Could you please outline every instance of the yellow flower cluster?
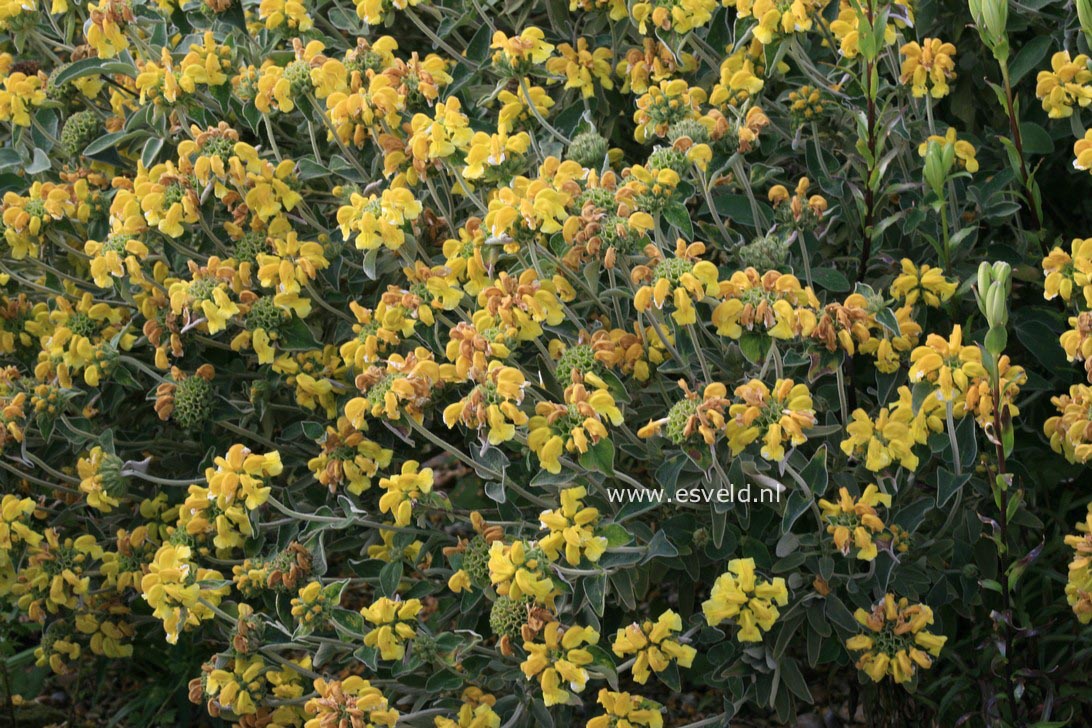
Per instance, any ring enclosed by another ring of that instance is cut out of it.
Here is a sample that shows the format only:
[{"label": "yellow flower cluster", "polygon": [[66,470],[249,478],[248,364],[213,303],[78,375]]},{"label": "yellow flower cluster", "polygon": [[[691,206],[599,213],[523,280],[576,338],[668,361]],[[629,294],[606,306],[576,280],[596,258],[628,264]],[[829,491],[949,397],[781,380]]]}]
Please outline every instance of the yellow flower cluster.
[{"label": "yellow flower cluster", "polygon": [[845,487],[839,488],[839,498],[835,503],[822,498],[818,502],[827,525],[827,532],[832,535],[835,545],[844,555],[848,556],[852,549],[856,548],[856,558],[867,561],[873,561],[879,553],[875,537],[884,531],[885,526],[877,511],[877,506],[891,507],[891,495],[880,492],[875,484],[869,484],[859,498],[854,498]]},{"label": "yellow flower cluster", "polygon": [[929,669],[948,638],[925,630],[934,622],[933,611],[924,604],[911,604],[907,598],[896,599],[893,595],[888,594],[869,611],[859,608],[855,611],[855,618],[865,631],[847,640],[845,645],[850,651],[862,653],[856,664],[858,669],[866,673],[876,683],[889,676],[897,683],[905,683],[913,680],[918,668]]},{"label": "yellow flower cluster", "polygon": [[646,684],[651,672],[660,673],[674,663],[687,669],[691,666],[697,653],[694,647],[680,643],[675,635],[682,630],[682,619],[675,611],[667,610],[659,616],[655,622],[647,620],[640,624],[634,623],[619,629],[612,645],[612,650],[617,657],[625,658],[633,655],[634,661],[631,671],[634,680],[640,684]]},{"label": "yellow flower cluster", "polygon": [[543,548],[520,541],[516,541],[510,545],[498,540],[490,545],[488,556],[488,567],[489,579],[498,593],[512,600],[519,600],[527,596],[542,604],[551,604],[557,593],[557,587],[548,570],[550,561]]},{"label": "yellow flower cluster", "polygon": [[551,561],[557,561],[563,553],[567,563],[573,566],[578,565],[583,557],[592,562],[597,562],[607,548],[607,538],[596,535],[595,528],[599,521],[600,515],[598,509],[584,505],[583,500],[588,494],[584,486],[562,489],[560,494],[561,508],[551,511],[543,511],[540,516],[541,526],[550,532],[538,541],[538,545],[547,555]]},{"label": "yellow flower cluster", "polygon": [[561,685],[566,685],[574,692],[582,692],[589,678],[587,667],[595,659],[584,645],[595,645],[599,640],[600,634],[591,627],[572,626],[565,629],[557,622],[549,622],[544,628],[541,641],[526,641],[524,647],[528,656],[519,667],[528,680],[538,677],[545,705],[550,706],[565,703],[571,694]]},{"label": "yellow flower cluster", "polygon": [[1068,603],[1083,625],[1092,621],[1092,561],[1092,507],[1089,507],[1085,520],[1075,525],[1078,533],[1065,536],[1065,543],[1074,550],[1074,556],[1068,567],[1068,579],[1065,590]]},{"label": "yellow flower cluster", "polygon": [[736,637],[739,642],[761,642],[764,632],[768,632],[780,616],[779,606],[786,606],[789,597],[785,579],[780,576],[767,580],[757,576],[754,558],[732,559],[728,565],[728,571],[719,576],[714,583],[709,599],[702,604],[702,610],[708,624],[714,627],[728,620],[738,627]]},{"label": "yellow flower cluster", "polygon": [[417,598],[399,602],[382,596],[369,606],[361,609],[361,616],[375,627],[364,635],[364,645],[378,650],[382,660],[401,660],[405,654],[405,644],[415,636],[418,616],[422,609],[422,603]]},{"label": "yellow flower cluster", "polygon": [[954,57],[957,51],[953,44],[936,38],[925,38],[920,44],[915,41],[904,44],[900,49],[902,60],[900,81],[911,86],[914,97],[921,97],[927,94],[936,99],[942,98],[950,92],[949,82],[955,78],[955,66]]},{"label": "yellow flower cluster", "polygon": [[190,547],[168,543],[159,548],[140,582],[140,589],[143,597],[153,609],[154,616],[163,621],[168,643],[175,644],[182,629],[196,627],[201,621],[213,618],[213,610],[230,591],[230,586],[219,571],[199,567],[192,561],[193,553]]},{"label": "yellow flower cluster", "polygon": [[1092,69],[1089,68],[1090,58],[1082,53],[1073,59],[1068,51],[1059,51],[1051,56],[1051,70],[1040,71],[1037,76],[1036,95],[1042,102],[1043,109],[1048,112],[1050,118],[1066,118],[1072,116],[1075,105],[1083,109],[1092,103]]},{"label": "yellow flower cluster", "polygon": [[930,433],[943,431],[944,425],[944,403],[935,397],[927,397],[919,408],[915,409],[910,387],[899,387],[897,400],[881,408],[873,419],[865,410],[858,408],[851,414],[851,421],[846,427],[847,437],[841,443],[841,450],[851,458],[863,458],[867,469],[873,472],[880,472],[896,463],[909,470],[918,469],[919,457],[914,453],[914,448],[925,443]]}]

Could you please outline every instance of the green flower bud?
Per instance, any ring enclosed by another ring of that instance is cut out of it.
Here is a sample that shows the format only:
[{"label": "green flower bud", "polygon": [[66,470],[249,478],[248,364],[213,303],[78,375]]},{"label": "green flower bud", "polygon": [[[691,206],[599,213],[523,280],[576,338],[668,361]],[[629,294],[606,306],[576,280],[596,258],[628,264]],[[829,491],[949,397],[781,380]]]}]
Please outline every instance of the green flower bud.
[{"label": "green flower bud", "polygon": [[757,270],[764,271],[782,268],[788,257],[788,246],[785,238],[776,234],[757,238],[749,244],[742,246],[736,251],[741,267],[753,267]]},{"label": "green flower bud", "polygon": [[128,480],[122,475],[123,463],[122,458],[110,453],[105,453],[100,463],[99,470],[102,487],[106,494],[116,499],[125,496],[128,491]]},{"label": "green flower bud", "polygon": [[685,154],[672,148],[661,147],[655,150],[649,157],[647,163],[648,168],[652,170],[670,169],[681,176],[692,166]]},{"label": "green flower bud", "polygon": [[489,621],[491,630],[499,638],[507,636],[512,640],[520,639],[520,632],[528,617],[528,607],[532,604],[532,600],[529,596],[518,600],[514,600],[506,596],[500,596],[492,605]]},{"label": "green flower bud", "polygon": [[289,81],[291,94],[295,97],[299,97],[305,93],[313,90],[313,85],[311,79],[311,70],[310,66],[306,61],[300,60],[296,60],[289,64],[285,69],[283,77]]},{"label": "green flower bud", "polygon": [[1092,0],[1075,0],[1075,4],[1080,25],[1089,47],[1092,48]]},{"label": "green flower bud", "polygon": [[82,111],[71,115],[66,121],[61,131],[60,140],[64,152],[70,156],[77,156],[97,137],[100,130],[99,118],[91,111]]},{"label": "green flower bud", "polygon": [[566,154],[566,158],[576,162],[582,166],[592,168],[597,168],[601,167],[608,151],[608,141],[595,131],[588,131],[577,135],[572,141]]},{"label": "green flower bud", "polygon": [[187,430],[196,430],[211,418],[214,404],[214,393],[211,383],[199,376],[190,376],[179,383],[174,393],[174,408],[170,417],[181,427]]},{"label": "green flower bud", "polygon": [[488,565],[490,545],[480,535],[470,540],[463,555],[461,567],[467,574],[474,586],[478,588],[484,588],[490,584],[490,578]]},{"label": "green flower bud", "polygon": [[668,139],[673,143],[679,139],[684,137],[688,138],[696,144],[709,142],[710,136],[708,129],[696,119],[687,118],[679,121],[671,125],[668,130]]},{"label": "green flower bud", "polygon": [[259,329],[263,329],[268,332],[275,332],[287,317],[286,313],[274,303],[274,299],[268,295],[256,300],[252,305],[245,318],[245,326],[247,330],[252,331]]},{"label": "green flower bud", "polygon": [[688,438],[685,432],[687,422],[697,411],[701,401],[696,399],[686,398],[674,404],[669,411],[664,433],[674,444],[679,445],[685,442]]},{"label": "green flower bud", "polygon": [[576,370],[582,374],[589,373],[600,375],[602,371],[602,366],[595,358],[593,348],[589,345],[578,345],[567,348],[556,364],[555,375],[558,381],[564,388],[572,383],[572,372]]}]

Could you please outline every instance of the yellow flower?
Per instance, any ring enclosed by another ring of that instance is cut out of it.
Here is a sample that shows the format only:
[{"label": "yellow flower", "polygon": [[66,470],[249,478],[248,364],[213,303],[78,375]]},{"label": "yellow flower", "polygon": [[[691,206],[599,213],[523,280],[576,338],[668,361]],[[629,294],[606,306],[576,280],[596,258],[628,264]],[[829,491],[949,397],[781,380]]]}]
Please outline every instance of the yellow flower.
[{"label": "yellow flower", "polygon": [[649,141],[654,137],[664,137],[671,126],[680,120],[699,118],[699,105],[707,99],[707,93],[700,87],[690,87],[684,79],[662,80],[658,85],[649,87],[648,91],[637,100],[637,110],[634,117],[637,127],[635,131],[635,140],[642,143]]},{"label": "yellow flower", "polygon": [[1060,413],[1048,419],[1044,426],[1044,432],[1050,439],[1051,446],[1054,451],[1063,454],[1071,462],[1084,464],[1092,458],[1092,387],[1081,384],[1071,386],[1067,394],[1058,395],[1050,399]]},{"label": "yellow flower", "polygon": [[129,41],[123,32],[127,25],[135,20],[129,0],[102,0],[102,2],[87,4],[90,24],[86,32],[87,41],[96,51],[99,58],[113,58],[129,47]]},{"label": "yellow flower", "polygon": [[527,383],[522,372],[517,368],[504,366],[494,360],[489,363],[487,371],[483,372],[477,368],[470,371],[472,379],[482,379],[467,396],[445,408],[443,414],[444,423],[450,428],[458,424],[484,433],[485,439],[493,446],[512,440],[516,434],[516,427],[522,427],[529,422],[528,415],[519,408]]},{"label": "yellow flower", "polygon": [[490,134],[483,132],[476,132],[472,138],[466,157],[466,164],[462,173],[465,179],[473,181],[481,179],[488,183],[496,183],[508,180],[514,172],[524,165],[523,158],[530,145],[530,136],[525,132],[510,135],[506,133]]},{"label": "yellow flower", "polygon": [[858,608],[854,617],[865,628],[862,633],[845,641],[849,651],[862,653],[855,665],[875,682],[879,682],[888,675],[897,683],[908,683],[919,669],[929,669],[948,638],[930,633],[924,628],[934,623],[932,610],[924,604],[910,604],[908,599],[902,598],[896,601],[894,595],[888,594],[869,611]]},{"label": "yellow flower", "polygon": [[1083,522],[1076,524],[1077,534],[1065,536],[1064,542],[1074,550],[1074,556],[1068,567],[1068,581],[1065,589],[1068,603],[1082,624],[1088,624],[1092,619],[1092,571],[1090,567],[1092,563],[1092,505],[1090,505]]},{"label": "yellow flower", "polygon": [[921,45],[915,41],[907,43],[900,48],[900,53],[903,57],[900,81],[905,84],[910,84],[915,97],[925,96],[927,92],[934,98],[942,98],[949,93],[949,81],[955,78],[955,70],[954,57],[957,51],[954,45],[936,38],[925,38]]},{"label": "yellow flower", "polygon": [[607,549],[607,541],[605,537],[595,535],[595,529],[600,517],[598,509],[584,506],[582,499],[588,495],[584,486],[563,489],[560,494],[561,508],[553,511],[544,511],[539,515],[542,528],[549,530],[549,534],[540,540],[538,544],[552,561],[556,561],[564,550],[566,562],[572,566],[579,565],[582,556],[595,563]]},{"label": "yellow flower", "polygon": [[455,719],[439,716],[434,719],[435,728],[500,728],[501,718],[492,710],[496,703],[496,697],[483,691],[476,687],[469,687],[463,691],[461,704]]},{"label": "yellow flower", "polygon": [[937,396],[944,401],[953,401],[965,394],[973,379],[986,376],[986,372],[981,362],[981,350],[975,345],[962,345],[962,328],[958,324],[954,326],[949,340],[933,333],[928,336],[924,345],[917,348],[911,353],[911,367],[908,375],[911,382],[929,381],[938,387]]},{"label": "yellow flower", "polygon": [[398,722],[399,712],[390,707],[387,700],[380,691],[363,678],[354,675],[339,681],[328,681],[322,677],[314,680],[315,697],[309,699],[305,705],[306,722],[303,728],[328,728],[339,725],[344,721],[348,725],[392,727]]},{"label": "yellow flower", "polygon": [[299,590],[296,597],[291,600],[291,614],[295,617],[298,624],[308,631],[325,627],[330,619],[333,610],[340,603],[340,591],[341,585],[333,583],[324,587],[320,581],[311,581]]},{"label": "yellow flower", "polygon": [[784,578],[778,576],[770,582],[755,575],[755,561],[751,558],[730,560],[727,572],[718,577],[714,584],[708,600],[703,603],[702,609],[709,625],[714,627],[729,619],[738,626],[737,639],[741,642],[762,642],[762,633],[770,630],[780,615],[778,607],[788,604],[788,593]]},{"label": "yellow flower", "polygon": [[943,431],[944,425],[944,404],[936,397],[927,397],[915,413],[910,387],[899,387],[899,399],[889,407],[881,407],[874,420],[862,409],[855,410],[851,416],[851,421],[846,427],[847,438],[841,442],[841,448],[848,457],[864,457],[866,468],[873,472],[879,472],[896,462],[909,470],[915,470],[920,462],[913,447],[925,443],[930,433]]},{"label": "yellow flower", "polygon": [[308,461],[308,466],[318,482],[326,486],[333,494],[339,487],[343,487],[350,493],[358,495],[371,487],[373,478],[379,469],[389,466],[394,451],[382,447],[352,426],[346,417],[338,417],[337,427],[328,426],[321,441],[322,453]]},{"label": "yellow flower", "polygon": [[579,89],[583,98],[589,98],[595,95],[595,82],[607,90],[615,88],[611,77],[613,57],[610,49],[601,47],[589,52],[587,39],[582,37],[577,40],[576,49],[566,42],[556,47],[561,56],[546,60],[546,69],[551,73],[566,78],[565,89]]},{"label": "yellow flower", "polygon": [[719,69],[719,82],[713,86],[709,99],[711,105],[719,107],[731,106],[738,107],[764,88],[764,81],[759,74],[754,55],[750,48],[742,48],[727,56],[722,62]]},{"label": "yellow flower", "polygon": [[17,126],[31,127],[31,110],[47,100],[44,74],[29,75],[23,72],[3,73],[0,90],[0,121],[12,123]]},{"label": "yellow flower", "polygon": [[572,626],[563,631],[559,622],[548,622],[542,633],[543,642],[528,641],[523,644],[528,656],[519,667],[529,680],[538,675],[546,707],[567,702],[570,693],[560,686],[566,683],[573,692],[582,692],[590,676],[586,667],[594,661],[592,654],[581,645],[595,645],[599,639],[599,633],[591,627]]},{"label": "yellow flower", "polygon": [[388,188],[380,196],[372,195],[367,198],[354,192],[350,197],[349,204],[340,207],[337,213],[337,221],[345,240],[353,239],[356,247],[362,250],[370,250],[383,246],[391,250],[397,250],[406,242],[405,227],[420,216],[423,208],[408,188]]},{"label": "yellow flower", "polygon": [[275,30],[283,25],[288,29],[303,32],[310,30],[313,26],[313,22],[308,13],[306,2],[302,0],[262,0],[259,9],[259,18],[263,20],[267,29]]},{"label": "yellow flower", "polygon": [[1072,301],[1075,288],[1083,292],[1086,306],[1092,308],[1092,238],[1087,239],[1073,239],[1071,243],[1071,255],[1066,253],[1062,248],[1055,248],[1042,260],[1042,267],[1045,275],[1044,288],[1044,298],[1050,300],[1060,295],[1064,302]]},{"label": "yellow flower", "polygon": [[491,47],[494,51],[492,58],[493,64],[507,75],[516,76],[526,74],[533,66],[545,63],[554,49],[553,45],[545,41],[543,31],[537,27],[531,26],[523,30],[518,36],[510,37],[501,31],[494,32]]},{"label": "yellow flower", "polygon": [[423,607],[420,599],[412,599],[402,602],[383,597],[378,599],[369,606],[361,609],[361,615],[375,627],[364,635],[364,645],[378,649],[382,660],[401,660],[405,654],[405,643],[416,635],[417,616]]},{"label": "yellow flower", "polygon": [[777,380],[771,390],[761,380],[755,379],[736,388],[735,396],[743,401],[730,405],[726,432],[733,455],[737,455],[753,442],[762,438],[761,456],[777,463],[785,457],[785,442],[795,447],[806,442],[805,430],[815,426],[816,418],[810,393],[806,384],[797,384],[790,380]]},{"label": "yellow flower", "polygon": [[252,510],[266,502],[271,488],[267,484],[268,479],[280,474],[282,470],[282,465],[279,452],[275,451],[262,455],[252,452],[242,444],[234,444],[228,450],[226,456],[217,456],[214,460],[214,467],[206,468],[206,474],[210,495],[215,498],[218,508],[225,509],[238,502],[244,503],[247,509]]},{"label": "yellow flower", "polygon": [[683,35],[710,22],[717,4],[715,0],[681,0],[677,2],[666,2],[662,0],[652,0],[635,3],[631,9],[631,17],[637,24],[642,35],[649,33],[648,24],[665,31],[673,31],[678,34]]},{"label": "yellow flower", "polygon": [[623,692],[613,692],[604,687],[598,694],[598,703],[604,708],[604,714],[588,721],[586,728],[663,728],[662,707],[659,703],[642,696]]},{"label": "yellow flower", "polygon": [[192,552],[188,546],[167,543],[160,547],[142,580],[140,586],[143,597],[153,609],[153,615],[163,621],[169,644],[175,644],[181,631],[188,627],[196,627],[201,621],[213,618],[213,611],[202,602],[217,606],[222,598],[230,592],[230,584],[219,586],[204,586],[202,582],[223,580],[222,574],[217,571],[197,567],[191,560]]},{"label": "yellow flower", "polygon": [[539,603],[549,605],[557,593],[555,584],[548,571],[549,561],[543,549],[520,541],[508,545],[498,539],[490,544],[488,567],[490,580],[499,595],[506,596],[515,601],[529,596]]},{"label": "yellow flower", "polygon": [[910,306],[921,300],[931,307],[935,308],[948,301],[957,289],[958,283],[945,279],[943,270],[923,264],[918,268],[910,259],[904,258],[901,262],[901,274],[891,283],[890,292],[892,297]]},{"label": "yellow flower", "polygon": [[[536,405],[535,416],[530,419],[528,445],[536,454],[543,468],[552,473],[561,472],[560,457],[566,453],[584,453],[609,435],[607,424],[618,426],[623,422],[622,414],[604,381],[592,373],[587,373],[581,382],[570,385],[565,391],[565,403],[540,402]],[[588,390],[584,382],[592,385],[594,389]]]},{"label": "yellow flower", "polygon": [[118,497],[124,494],[125,484],[121,471],[123,463],[117,456],[106,452],[98,445],[91,449],[86,457],[81,457],[77,463],[77,472],[81,480],[78,488],[87,495],[88,505],[107,514],[120,504]]},{"label": "yellow flower", "polygon": [[621,659],[634,654],[634,663],[631,669],[634,680],[640,684],[646,684],[651,671],[659,673],[666,669],[673,663],[685,668],[690,667],[698,651],[693,647],[681,644],[675,637],[682,629],[682,618],[673,610],[665,610],[654,623],[649,619],[639,625],[635,623],[619,629],[612,645],[612,652]]},{"label": "yellow flower", "polygon": [[423,347],[419,347],[407,355],[393,354],[387,358],[385,367],[372,366],[357,376],[355,382],[362,395],[349,400],[344,407],[344,414],[356,429],[366,429],[367,418],[384,418],[393,422],[401,420],[404,414],[420,424],[425,414],[423,408],[428,402],[434,389],[451,376],[451,365],[440,365],[435,362],[431,352]]},{"label": "yellow flower", "polygon": [[739,340],[744,331],[756,330],[777,339],[790,339],[796,336],[811,336],[817,324],[816,311],[819,307],[818,299],[810,288],[803,286],[795,276],[772,270],[761,275],[754,267],[733,273],[728,280],[720,282],[719,298],[723,301],[713,310],[711,319],[719,335]]},{"label": "yellow flower", "polygon": [[1075,158],[1073,162],[1074,168],[1083,171],[1092,170],[1092,129],[1086,131],[1084,137],[1079,139],[1075,142],[1073,152]]},{"label": "yellow flower", "polygon": [[1087,107],[1092,101],[1092,72],[1089,68],[1090,58],[1082,53],[1075,58],[1071,58],[1070,53],[1064,50],[1054,53],[1051,59],[1051,70],[1039,72],[1037,76],[1036,95],[1042,102],[1043,109],[1048,112],[1049,118],[1066,118],[1072,115],[1074,106]]},{"label": "yellow flower", "polygon": [[644,283],[634,294],[634,304],[638,311],[646,312],[653,306],[661,310],[670,299],[674,305],[672,317],[678,325],[689,325],[698,322],[693,303],[715,295],[719,292],[718,270],[714,264],[698,259],[705,251],[705,244],[698,242],[688,244],[678,239],[674,258],[664,258],[656,246],[650,245],[646,250],[652,259],[649,264],[636,266],[631,272],[631,279],[635,284]]},{"label": "yellow flower", "polygon": [[400,474],[381,479],[378,485],[386,491],[379,501],[380,512],[393,514],[397,526],[406,526],[412,521],[412,508],[415,501],[425,495],[431,493],[434,482],[432,468],[419,469],[418,461],[409,460],[403,463]]},{"label": "yellow flower", "polygon": [[771,44],[777,34],[789,34],[811,30],[813,23],[813,17],[826,6],[824,0],[792,0],[788,3],[780,3],[775,0],[755,0],[751,10],[752,16],[760,22],[753,29],[754,37],[764,45]]},{"label": "yellow flower", "polygon": [[919,156],[925,157],[930,143],[936,143],[941,147],[954,146],[956,161],[960,167],[973,174],[979,170],[979,165],[976,156],[976,149],[971,143],[965,140],[958,140],[956,131],[954,127],[949,127],[944,136],[930,135],[918,148]]},{"label": "yellow flower", "polygon": [[824,518],[827,522],[827,532],[833,536],[836,547],[847,557],[853,548],[857,548],[856,558],[866,561],[872,561],[878,554],[877,545],[873,538],[884,531],[885,526],[876,509],[880,505],[891,507],[891,496],[880,492],[875,484],[869,484],[859,498],[853,498],[846,487],[840,488],[837,503],[820,498],[819,503]]}]

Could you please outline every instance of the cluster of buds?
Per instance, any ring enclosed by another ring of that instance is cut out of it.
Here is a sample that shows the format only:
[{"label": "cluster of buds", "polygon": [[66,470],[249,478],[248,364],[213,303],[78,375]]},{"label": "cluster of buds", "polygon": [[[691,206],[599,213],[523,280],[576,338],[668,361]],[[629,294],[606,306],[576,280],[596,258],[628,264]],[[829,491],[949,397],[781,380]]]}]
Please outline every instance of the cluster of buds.
[{"label": "cluster of buds", "polygon": [[993,357],[999,357],[1004,350],[1007,343],[1007,332],[1006,328],[1008,317],[1007,300],[1011,293],[1011,266],[1007,263],[999,261],[991,265],[983,260],[978,270],[976,298],[981,312],[988,322],[989,328],[985,341],[986,349]]},{"label": "cluster of buds", "polygon": [[991,51],[996,59],[1004,66],[1007,62],[1009,54],[1009,44],[1007,38],[1007,32],[1008,0],[969,0],[969,7],[977,29],[983,42]]}]

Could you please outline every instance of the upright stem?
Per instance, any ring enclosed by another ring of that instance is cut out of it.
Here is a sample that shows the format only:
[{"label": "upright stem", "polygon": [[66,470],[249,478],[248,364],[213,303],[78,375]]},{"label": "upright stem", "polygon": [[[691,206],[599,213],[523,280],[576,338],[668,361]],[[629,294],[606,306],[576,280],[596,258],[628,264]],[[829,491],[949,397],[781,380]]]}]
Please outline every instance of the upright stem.
[{"label": "upright stem", "polygon": [[[857,281],[861,283],[864,279],[872,252],[872,238],[874,223],[876,202],[872,177],[877,165],[876,132],[876,97],[878,90],[874,85],[874,72],[875,60],[865,60],[864,82],[866,94],[867,112],[867,134],[866,143],[871,160],[867,166],[867,174],[865,182],[865,216],[862,222],[863,245],[858,270]],[[874,13],[874,0],[868,0],[865,7],[868,23],[872,25]]]},{"label": "upright stem", "polygon": [[[1000,490],[999,519],[1001,546],[998,550],[998,563],[1003,612],[1003,627],[1005,678],[1006,695],[1010,708],[1013,726],[1019,724],[1012,667],[1012,638],[1010,585],[1008,570],[1008,483],[1003,486],[995,481],[994,486]],[[1004,480],[1007,475],[1006,458],[1004,447],[1001,414],[1003,404],[999,383],[994,382],[993,387],[994,411],[993,416],[993,438],[998,465],[998,479]]]},{"label": "upright stem", "polygon": [[1049,247],[1045,239],[1041,234],[1043,225],[1031,186],[1031,181],[1028,171],[1023,148],[1021,132],[1015,110],[1014,100],[1007,61],[1001,61],[1000,66],[1006,98],[1006,111],[1008,115],[1010,130],[1019,161],[1023,194],[1028,204],[1036,231],[1039,235],[1039,244],[1044,255],[1049,252]]}]

